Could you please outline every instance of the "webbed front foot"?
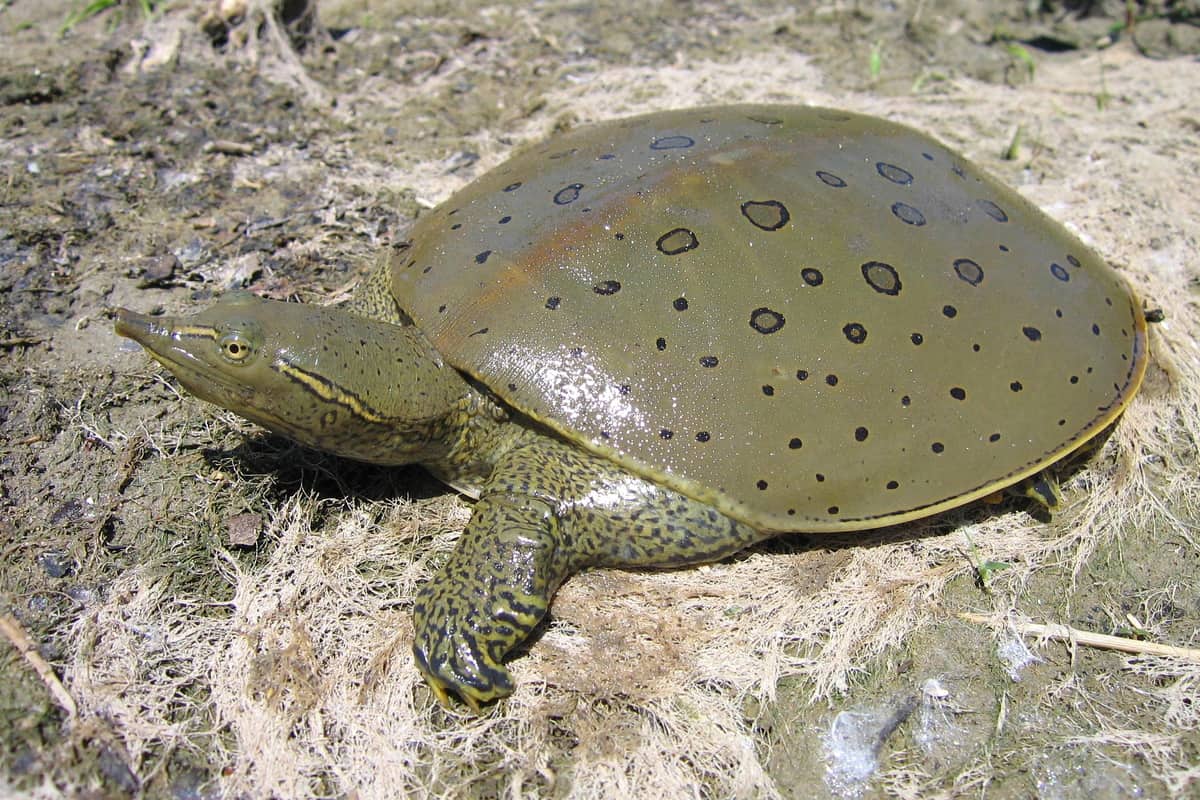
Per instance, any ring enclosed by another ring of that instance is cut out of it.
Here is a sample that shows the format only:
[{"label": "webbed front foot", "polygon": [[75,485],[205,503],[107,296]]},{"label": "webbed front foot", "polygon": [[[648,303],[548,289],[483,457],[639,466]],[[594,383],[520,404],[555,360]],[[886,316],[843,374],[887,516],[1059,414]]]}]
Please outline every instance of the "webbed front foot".
[{"label": "webbed front foot", "polygon": [[556,563],[555,522],[548,506],[530,498],[486,497],[477,502],[475,512],[449,560],[419,592],[414,605],[414,654],[419,669],[441,704],[449,706],[451,695],[456,695],[478,712],[483,704],[511,695],[514,685],[509,671],[502,663],[506,655],[529,635],[548,611],[550,598],[566,576],[563,568]]}]

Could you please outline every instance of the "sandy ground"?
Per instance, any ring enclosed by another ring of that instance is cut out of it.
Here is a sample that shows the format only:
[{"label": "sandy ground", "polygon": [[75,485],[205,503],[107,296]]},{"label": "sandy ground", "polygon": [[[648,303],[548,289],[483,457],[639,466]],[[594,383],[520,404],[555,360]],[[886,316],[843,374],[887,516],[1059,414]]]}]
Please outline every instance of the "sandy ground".
[{"label": "sandy ground", "polygon": [[[0,71],[1,312],[0,623],[1,792],[20,796],[277,797],[1185,797],[1200,791],[1200,662],[1021,635],[1022,623],[1049,623],[1183,648],[1199,648],[1200,255],[1200,34],[1186,7],[1119,31],[1123,16],[1055,11],[1027,18],[1011,3],[763,4],[738,12],[716,3],[499,6],[329,2],[297,51],[284,29],[238,3],[161,5],[149,20],[129,3],[61,30],[62,13],[18,0],[0,9],[5,56]],[[409,659],[411,596],[453,545],[471,506],[417,470],[376,470],[302,450],[183,395],[141,352],[112,335],[108,306],[184,311],[232,287],[319,303],[342,299],[415,217],[521,147],[572,124],[663,108],[733,101],[811,103],[882,115],[929,132],[1011,184],[1107,257],[1165,319],[1152,328],[1152,361],[1144,389],[1094,460],[1065,476],[1066,510],[1047,523],[1017,505],[971,508],[873,535],[779,539],[713,566],[667,573],[596,571],[571,579],[555,600],[550,624],[512,664],[520,689],[481,718],[436,706]]]}]

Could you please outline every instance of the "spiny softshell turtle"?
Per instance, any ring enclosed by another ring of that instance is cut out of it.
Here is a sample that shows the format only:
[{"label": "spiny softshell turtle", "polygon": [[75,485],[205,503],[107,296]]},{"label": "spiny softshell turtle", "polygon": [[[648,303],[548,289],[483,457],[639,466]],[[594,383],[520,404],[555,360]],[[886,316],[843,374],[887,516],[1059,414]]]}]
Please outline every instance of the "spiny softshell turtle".
[{"label": "spiny softshell turtle", "polygon": [[510,159],[419,219],[410,237],[342,308],[283,304],[235,292],[191,318],[152,318],[119,309],[116,331],[141,343],[193,393],[308,445],[381,465],[417,462],[478,499],[455,553],[414,600],[415,659],[440,699],[454,692],[474,705],[512,692],[503,660],[536,626],[565,577],[589,566],[662,567],[718,559],[774,533],[864,530],[918,518],[969,502],[1031,477],[1094,437],[1122,413],[1139,386],[1148,358],[1144,315],[1124,281],[1089,249],[1019,196],[928,136],[884,120],[829,109],[779,106],[729,106],[657,113],[581,128]]}]

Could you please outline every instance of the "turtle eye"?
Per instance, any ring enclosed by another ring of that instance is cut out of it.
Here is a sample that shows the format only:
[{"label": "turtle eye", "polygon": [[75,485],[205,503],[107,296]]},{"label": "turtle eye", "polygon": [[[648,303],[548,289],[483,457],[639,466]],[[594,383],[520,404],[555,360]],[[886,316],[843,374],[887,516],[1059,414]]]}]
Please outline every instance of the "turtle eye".
[{"label": "turtle eye", "polygon": [[219,344],[223,357],[229,362],[235,364],[242,364],[253,354],[254,349],[249,339],[241,333],[232,332],[221,337]]}]

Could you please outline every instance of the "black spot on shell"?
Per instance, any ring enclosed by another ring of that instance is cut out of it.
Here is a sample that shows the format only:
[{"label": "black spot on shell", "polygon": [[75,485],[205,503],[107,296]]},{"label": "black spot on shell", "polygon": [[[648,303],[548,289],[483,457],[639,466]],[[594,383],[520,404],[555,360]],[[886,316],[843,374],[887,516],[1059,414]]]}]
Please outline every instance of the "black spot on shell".
[{"label": "black spot on shell", "polygon": [[661,429],[659,433],[660,437],[665,440],[670,440],[673,436],[673,432],[669,429]]},{"label": "black spot on shell", "polygon": [[474,257],[475,263],[482,264],[486,262],[493,251],[489,250],[486,250],[479,253]]},{"label": "black spot on shell", "polygon": [[966,394],[965,390],[960,387],[954,387],[950,389],[950,395],[955,399],[960,401],[965,400]]},{"label": "black spot on shell", "polygon": [[864,326],[859,323],[849,323],[842,328],[844,334],[849,341],[854,344],[862,344],[867,339],[867,332]]},{"label": "black spot on shell", "polygon": [[801,270],[801,277],[807,285],[815,287],[821,285],[824,279],[821,271],[815,268],[808,267]]},{"label": "black spot on shell", "polygon": [[765,231],[777,231],[790,221],[790,215],[787,209],[781,202],[774,200],[766,201],[748,201],[741,204],[741,212],[744,217],[757,227]]},{"label": "black spot on shell", "polygon": [[522,182],[514,182],[504,187],[503,192],[512,192],[521,187]]},{"label": "black spot on shell", "polygon": [[952,319],[956,317],[958,312],[954,306],[950,305],[944,305],[942,311],[943,315],[948,318]]},{"label": "black spot on shell", "polygon": [[1070,281],[1070,275],[1068,271],[1058,263],[1051,263],[1050,270],[1053,276],[1060,281],[1065,282]]},{"label": "black spot on shell", "polygon": [[1081,262],[1075,255],[1067,254],[1066,259],[1071,266],[1077,268],[1081,267]]},{"label": "black spot on shell", "polygon": [[891,207],[892,213],[900,220],[910,225],[919,226],[924,226],[926,223],[926,219],[921,211],[912,206],[902,202],[896,202]]},{"label": "black spot on shell", "polygon": [[823,170],[818,170],[815,174],[825,184],[833,188],[843,188],[847,186],[847,182],[838,176]]},{"label": "black spot on shell", "polygon": [[439,313],[443,313],[446,311],[447,307],[445,304],[439,306],[438,311]]},{"label": "black spot on shell", "polygon": [[880,161],[876,163],[876,169],[879,174],[886,179],[899,185],[908,185],[912,183],[913,179],[912,174],[900,167],[889,163]]},{"label": "black spot on shell", "polygon": [[690,137],[685,135],[674,135],[653,139],[650,145],[650,149],[655,150],[684,149],[692,147],[696,142]]},{"label": "black spot on shell", "polygon": [[505,215],[498,220],[498,224],[506,224],[510,222],[512,218],[510,215]]},{"label": "black spot on shell", "polygon": [[618,386],[618,391],[620,395],[626,396],[630,394],[631,390],[631,386],[627,384],[623,384]]},{"label": "black spot on shell", "polygon": [[671,230],[659,237],[656,243],[657,249],[666,255],[678,255],[696,248],[699,241],[693,232],[685,228],[680,227]]},{"label": "black spot on shell", "polygon": [[761,479],[756,482],[756,486],[758,490],[762,491],[767,489],[768,485],[767,481]]},{"label": "black spot on shell", "polygon": [[1009,218],[1005,211],[995,203],[989,200],[983,199],[976,200],[977,207],[994,220],[998,222],[1007,222]]},{"label": "black spot on shell", "polygon": [[687,310],[689,306],[687,299],[683,297],[679,297],[674,300],[672,304],[674,309],[681,312]]},{"label": "black spot on shell", "polygon": [[908,394],[901,397],[901,405],[904,407],[909,407],[911,404],[911,398]]},{"label": "black spot on shell", "polygon": [[752,328],[761,334],[771,334],[780,330],[785,325],[785,319],[783,315],[766,307],[761,307],[752,311],[749,323]]},{"label": "black spot on shell", "polygon": [[931,446],[931,451],[937,454],[944,452],[945,448],[943,443],[939,442],[933,442]]},{"label": "black spot on shell", "polygon": [[1032,326],[1023,326],[1022,331],[1026,338],[1034,342],[1039,341],[1042,335],[1040,330]]},{"label": "black spot on shell", "polygon": [[1093,334],[1099,336],[1101,331],[1098,324],[1092,324],[1091,329]]},{"label": "black spot on shell", "polygon": [[667,343],[665,338],[659,337],[656,341],[656,348],[660,351],[666,351]]},{"label": "black spot on shell", "polygon": [[862,426],[855,428],[854,437],[857,442],[863,442],[868,438],[869,432],[867,428]]},{"label": "black spot on shell", "polygon": [[918,346],[922,344],[924,340],[922,334],[917,332],[911,333],[910,339],[913,344]]},{"label": "black spot on shell", "polygon": [[802,369],[796,370],[796,378],[800,381],[806,381],[809,376],[809,371]]},{"label": "black spot on shell", "polygon": [[998,433],[994,433],[989,436],[989,442],[995,443],[999,441],[1002,436]]},{"label": "black spot on shell", "polygon": [[766,396],[771,397],[775,395],[775,390],[773,386],[768,384],[766,384],[761,387],[762,393]]},{"label": "black spot on shell", "polygon": [[572,183],[562,188],[554,195],[553,202],[558,205],[567,205],[574,202],[579,198],[583,185],[582,183]]},{"label": "black spot on shell", "polygon": [[458,230],[462,228],[463,227],[462,223],[455,223],[450,226],[451,231],[452,230]]},{"label": "black spot on shell", "polygon": [[832,387],[837,385],[839,381],[838,375],[834,374],[828,374],[825,379],[827,385]]},{"label": "black spot on shell", "polygon": [[890,490],[894,490],[898,488],[899,484],[896,480],[889,480],[886,485],[886,489]]},{"label": "black spot on shell", "polygon": [[711,437],[708,431],[701,431],[696,434],[696,440],[701,443],[708,442]]},{"label": "black spot on shell", "polygon": [[718,366],[719,361],[718,357],[710,355],[700,357],[699,362],[702,367],[711,368]]},{"label": "black spot on shell", "polygon": [[835,515],[839,513],[839,506],[834,505],[827,508],[828,514]]},{"label": "black spot on shell", "polygon": [[1010,389],[1013,393],[1023,391],[1023,384],[1019,381],[1014,381],[1010,383]]},{"label": "black spot on shell", "polygon": [[554,310],[558,309],[561,303],[561,298],[556,296],[552,296],[546,299],[545,308],[550,310]]},{"label": "black spot on shell", "polygon": [[954,261],[954,270],[960,279],[973,286],[977,286],[981,284],[984,278],[984,273],[979,264],[972,260],[967,258],[961,258]]},{"label": "black spot on shell", "polygon": [[861,269],[864,278],[869,285],[878,292],[892,296],[898,295],[902,287],[901,281],[895,268],[885,262],[875,261],[870,261],[862,264]]},{"label": "black spot on shell", "polygon": [[593,286],[593,290],[596,294],[605,296],[615,294],[620,291],[621,285],[619,281],[613,280],[607,280]]},{"label": "black spot on shell", "polygon": [[802,441],[799,437],[794,437],[790,439],[788,445],[789,449],[800,449],[802,446]]}]

